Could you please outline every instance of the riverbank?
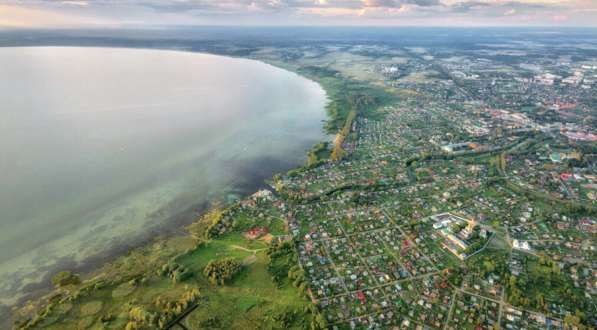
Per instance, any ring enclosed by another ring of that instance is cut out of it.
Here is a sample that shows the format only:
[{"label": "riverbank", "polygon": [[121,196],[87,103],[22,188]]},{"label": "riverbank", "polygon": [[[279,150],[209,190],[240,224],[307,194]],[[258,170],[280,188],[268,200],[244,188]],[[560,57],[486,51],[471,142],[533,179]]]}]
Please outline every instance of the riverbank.
[{"label": "riverbank", "polygon": [[[128,274],[128,278],[120,276],[117,280],[111,280],[109,286],[115,286],[120,282],[145,274],[161,264],[165,263],[187,253],[193,253],[204,240],[196,234],[178,231],[178,235],[165,235],[146,244],[142,244],[133,249],[126,256],[111,255],[117,260],[99,265],[94,269],[93,264],[90,263],[88,268],[81,268],[83,282],[82,286],[84,290],[96,285],[99,278],[106,278],[106,274]],[[326,108],[328,119],[324,127],[329,132],[339,132],[346,124],[347,117],[352,113],[353,118],[356,114],[365,115],[374,115],[372,110],[388,101],[390,97],[377,89],[369,88],[365,83],[353,81],[343,77],[336,72],[327,70],[323,71],[302,67],[298,65],[284,65],[280,63],[265,61],[270,64],[302,75],[319,83],[324,89],[330,100]],[[31,317],[39,317],[45,302],[51,304],[71,296],[73,292],[80,292],[80,287],[73,288],[60,288],[40,299],[28,303],[15,314],[21,320]],[[318,144],[316,149],[318,155],[315,166],[325,163],[330,156],[332,150],[323,150],[328,144]],[[142,262],[143,266],[133,269],[121,269],[122,266],[134,261],[131,256],[142,256],[149,256],[151,261]],[[260,271],[262,272],[268,267],[267,256],[263,256],[261,263],[255,263],[262,266]],[[166,250],[151,247],[168,245],[178,247],[173,249]],[[248,243],[243,240],[239,241],[233,240],[235,248]],[[204,226],[200,220],[190,227]],[[107,257],[99,261],[104,262],[111,258]],[[263,225],[261,220],[254,225]],[[285,235],[284,231],[280,231],[278,235]],[[195,270],[200,272],[201,266]],[[43,318],[48,317],[49,311]],[[290,292],[294,292],[294,289],[290,288]],[[56,295],[62,297],[57,300]],[[278,218],[284,218],[281,214]],[[136,274],[130,274],[131,270]],[[274,292],[274,296],[278,294]]]},{"label": "riverbank", "polygon": [[[109,329],[122,329],[131,317],[117,312],[123,309],[140,308],[151,314],[159,301],[173,301],[193,290],[200,292],[198,302],[201,307],[191,317],[199,318],[204,326],[224,323],[241,328],[255,328],[257,320],[269,312],[285,316],[290,308],[294,313],[308,313],[294,320],[299,323],[310,322],[317,313],[313,306],[303,297],[306,293],[304,285],[293,285],[295,279],[287,277],[296,262],[293,248],[283,253],[290,253],[273,266],[272,261],[277,259],[272,254],[278,245],[264,239],[247,239],[243,233],[257,225],[269,228],[270,237],[286,237],[286,232],[283,212],[285,208],[275,196],[264,194],[255,194],[228,207],[212,209],[177,235],[169,237],[162,236],[117,258],[86,274],[70,275],[81,279],[67,282],[41,298],[27,303],[14,313],[18,328],[61,329],[67,327],[89,328],[99,319],[102,323],[109,324]],[[229,285],[220,288],[209,283],[200,273],[211,260],[225,257],[244,261],[243,271]],[[187,276],[180,279],[172,273],[159,271],[173,267]],[[243,320],[232,317],[241,313],[251,313],[256,319]],[[272,267],[282,267],[279,276],[272,276]],[[164,323],[171,318],[156,313],[164,317]]]}]

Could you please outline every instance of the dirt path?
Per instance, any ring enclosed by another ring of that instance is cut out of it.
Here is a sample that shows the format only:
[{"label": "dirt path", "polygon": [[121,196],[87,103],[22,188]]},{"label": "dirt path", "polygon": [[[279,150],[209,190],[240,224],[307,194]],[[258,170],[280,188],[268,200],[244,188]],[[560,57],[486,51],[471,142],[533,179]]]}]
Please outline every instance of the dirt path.
[{"label": "dirt path", "polygon": [[235,245],[231,245],[232,248],[241,250],[255,254],[258,252],[266,250],[266,248],[256,249],[252,250],[241,246]]}]

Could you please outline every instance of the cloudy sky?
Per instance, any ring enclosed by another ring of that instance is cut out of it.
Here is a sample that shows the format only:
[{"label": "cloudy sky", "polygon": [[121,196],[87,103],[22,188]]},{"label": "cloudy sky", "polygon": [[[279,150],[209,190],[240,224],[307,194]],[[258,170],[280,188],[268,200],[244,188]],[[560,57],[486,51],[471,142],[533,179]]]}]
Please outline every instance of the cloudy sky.
[{"label": "cloudy sky", "polygon": [[398,26],[597,26],[597,0],[0,0],[0,28],[24,27],[145,27],[175,25],[357,25]]}]

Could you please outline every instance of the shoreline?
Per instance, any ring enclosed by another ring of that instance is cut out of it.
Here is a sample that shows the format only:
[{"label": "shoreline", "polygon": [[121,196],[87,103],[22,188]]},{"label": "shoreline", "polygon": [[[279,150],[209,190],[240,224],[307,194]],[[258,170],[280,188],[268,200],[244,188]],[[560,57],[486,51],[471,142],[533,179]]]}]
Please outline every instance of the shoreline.
[{"label": "shoreline", "polygon": [[[173,238],[191,236],[187,228],[214,209],[214,205],[223,201],[217,200],[205,201],[192,206],[171,217],[165,222],[145,233],[140,234],[135,237],[131,238],[132,243],[125,245],[116,246],[77,263],[73,261],[62,261],[51,267],[39,283],[25,285],[25,288],[31,288],[22,297],[17,299],[15,303],[9,304],[0,304],[0,328],[11,328],[13,320],[13,312],[24,307],[29,303],[42,300],[51,296],[56,289],[50,280],[59,272],[64,270],[80,275],[82,281],[90,280],[101,274],[104,267],[116,262],[119,258],[124,257],[132,252],[147,248],[154,244],[167,241]],[[240,199],[246,198],[261,188],[272,188],[265,182],[278,173],[275,173],[263,180],[255,178],[252,183],[245,186],[250,186],[243,195],[239,195]],[[234,202],[222,203],[223,208],[231,206]],[[298,167],[290,167],[286,171],[291,170]]]},{"label": "shoreline", "polygon": [[[71,260],[60,261],[49,269],[40,282],[26,285],[25,288],[30,288],[29,293],[26,293],[13,304],[0,304],[0,306],[6,306],[10,307],[15,306],[22,305],[28,301],[38,299],[42,297],[53,289],[53,285],[50,280],[57,272],[67,270],[77,274],[90,275],[94,272],[99,270],[102,266],[113,261],[131,251],[148,245],[156,241],[180,235],[180,230],[210,209],[209,202],[205,201],[168,218],[166,222],[149,231],[130,238],[131,243],[124,245],[118,245],[110,248],[95,255],[87,257],[82,261],[77,263]],[[172,226],[175,228],[170,229],[166,228]]]},{"label": "shoreline", "polygon": [[[0,303],[0,328],[6,326],[10,328],[12,324],[12,313],[16,310],[24,307],[29,303],[49,297],[55,289],[51,281],[52,277],[61,271],[67,270],[80,275],[83,281],[94,278],[101,272],[102,268],[114,262],[130,253],[147,247],[155,243],[162,242],[174,237],[183,237],[191,234],[185,231],[187,227],[212,210],[214,203],[222,202],[218,200],[211,200],[198,203],[169,217],[167,220],[148,231],[132,237],[126,245],[118,245],[107,249],[95,255],[90,256],[79,262],[71,260],[60,260],[54,265],[48,267],[47,272],[38,283],[31,283],[24,286],[22,297],[16,299],[15,303],[7,304]],[[9,47],[66,47],[107,48],[138,49],[180,52],[213,56],[219,56],[258,62],[295,75],[315,83],[325,92],[327,101],[323,109],[325,118],[322,122],[321,129],[325,136],[330,136],[325,130],[325,123],[331,120],[326,108],[330,103],[329,90],[322,84],[313,78],[299,72],[294,67],[278,65],[269,61],[254,58],[214,52],[156,47],[127,47],[122,45],[114,46],[104,45],[100,46],[62,45],[26,45],[24,46],[5,46]],[[240,190],[244,190],[244,193],[239,195],[240,199],[246,198],[261,188],[271,188],[267,181],[273,179],[275,175],[304,167],[310,151],[313,146],[309,146],[302,156],[305,162],[294,165],[285,162],[283,170],[277,171],[275,170],[264,178],[256,178],[244,179]],[[222,206],[227,207],[234,203],[224,201]],[[313,144],[321,143],[325,141],[317,141]]]}]

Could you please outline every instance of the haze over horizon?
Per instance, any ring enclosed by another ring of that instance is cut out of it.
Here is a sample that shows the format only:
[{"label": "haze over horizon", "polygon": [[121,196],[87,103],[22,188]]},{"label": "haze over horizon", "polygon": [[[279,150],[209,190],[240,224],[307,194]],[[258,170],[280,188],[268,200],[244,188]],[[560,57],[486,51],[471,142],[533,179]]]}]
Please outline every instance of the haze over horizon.
[{"label": "haze over horizon", "polygon": [[145,28],[171,26],[230,25],[312,26],[336,26],[340,25],[365,26],[440,26],[451,27],[474,26],[548,26],[597,27],[597,1],[593,0],[224,0],[220,1],[200,0],[114,0],[96,1],[74,0],[55,1],[33,0],[0,0],[0,28],[115,28],[126,27]]}]

